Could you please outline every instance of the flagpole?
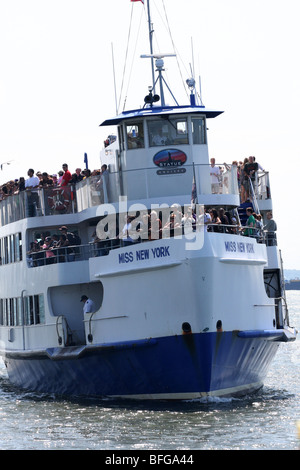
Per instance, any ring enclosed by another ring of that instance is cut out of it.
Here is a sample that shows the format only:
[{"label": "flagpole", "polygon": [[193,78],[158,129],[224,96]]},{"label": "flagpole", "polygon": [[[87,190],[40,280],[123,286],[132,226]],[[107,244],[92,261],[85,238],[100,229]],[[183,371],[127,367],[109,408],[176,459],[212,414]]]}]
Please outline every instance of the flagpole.
[{"label": "flagpole", "polygon": [[148,20],[149,33],[150,51],[151,56],[152,76],[153,87],[152,88],[153,94],[155,94],[155,79],[154,66],[153,49],[153,45],[152,36],[154,31],[152,28],[150,10],[150,0],[147,0]]}]

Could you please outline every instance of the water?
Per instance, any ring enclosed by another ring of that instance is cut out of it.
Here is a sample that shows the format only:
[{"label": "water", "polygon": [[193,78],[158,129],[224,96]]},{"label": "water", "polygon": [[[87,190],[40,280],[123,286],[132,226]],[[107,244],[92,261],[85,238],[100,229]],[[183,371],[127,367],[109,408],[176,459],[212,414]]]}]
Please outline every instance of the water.
[{"label": "water", "polygon": [[[293,343],[281,345],[273,363],[264,388],[254,395],[240,399],[225,399],[208,402],[169,403],[127,402],[108,400],[94,400],[58,399],[53,396],[25,392],[11,386],[1,365],[0,374],[0,450],[7,450],[160,450],[299,450],[300,442],[297,435],[297,422],[300,418],[300,337]],[[300,330],[300,291],[288,291],[287,295],[289,307],[291,325]]]}]

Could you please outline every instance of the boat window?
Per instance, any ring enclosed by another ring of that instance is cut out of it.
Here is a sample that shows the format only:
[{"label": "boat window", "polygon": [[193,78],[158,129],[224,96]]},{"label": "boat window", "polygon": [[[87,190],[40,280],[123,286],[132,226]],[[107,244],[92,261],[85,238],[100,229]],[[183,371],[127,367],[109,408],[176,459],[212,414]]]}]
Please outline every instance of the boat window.
[{"label": "boat window", "polygon": [[188,133],[187,120],[183,118],[167,118],[169,119],[152,120],[148,122],[149,144],[151,146],[178,145],[176,144],[188,144]]},{"label": "boat window", "polygon": [[[22,297],[16,298],[0,299],[0,325],[9,326],[20,326],[23,324],[22,305]],[[45,323],[45,319],[44,298],[43,294],[25,297],[24,298],[24,325],[35,325]]]},{"label": "boat window", "polygon": [[16,318],[16,324],[17,326],[22,325],[22,298],[20,297],[19,296],[16,300],[17,303],[16,308],[16,313],[17,311]]},{"label": "boat window", "polygon": [[22,241],[21,232],[16,234],[7,236],[0,239],[0,265],[3,265],[11,263],[18,262],[22,260]]},{"label": "boat window", "polygon": [[15,257],[15,261],[21,261],[22,259],[22,238],[21,233],[17,233],[14,237],[14,243]]},{"label": "boat window", "polygon": [[44,296],[45,295],[41,294],[37,297],[39,298],[39,311],[40,323],[45,323],[45,313],[44,300]]},{"label": "boat window", "polygon": [[7,316],[8,310],[7,306],[8,300],[9,299],[4,299],[3,307],[3,311],[4,325],[9,325],[8,318],[8,314]]},{"label": "boat window", "polygon": [[8,264],[9,263],[8,252],[8,237],[5,237],[4,240],[4,256],[5,264]]},{"label": "boat window", "polygon": [[9,300],[9,325],[12,326],[14,325],[15,313],[15,305],[14,300],[15,299],[11,298]]},{"label": "boat window", "polygon": [[9,243],[9,262],[12,263],[15,261],[15,257],[13,256],[15,255],[14,250],[14,239],[13,235],[11,235],[8,237]]},{"label": "boat window", "polygon": [[4,325],[4,308],[3,303],[4,305],[4,299],[0,299],[0,325]]},{"label": "boat window", "polygon": [[192,118],[192,126],[193,144],[206,144],[205,120],[204,118]]},{"label": "boat window", "polygon": [[126,125],[127,145],[128,149],[144,148],[144,138],[143,125],[143,121],[136,123],[130,123]]}]

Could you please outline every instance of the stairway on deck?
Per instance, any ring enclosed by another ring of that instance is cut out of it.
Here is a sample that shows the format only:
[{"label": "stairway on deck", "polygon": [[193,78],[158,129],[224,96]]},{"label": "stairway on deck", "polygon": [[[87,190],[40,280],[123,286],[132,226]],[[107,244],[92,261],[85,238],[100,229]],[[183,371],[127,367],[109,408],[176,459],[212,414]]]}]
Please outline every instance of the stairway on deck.
[{"label": "stairway on deck", "polygon": [[243,203],[238,207],[238,211],[240,220],[242,226],[246,226],[248,218],[247,214],[246,213],[246,208],[250,207],[254,209],[253,206],[252,202],[249,200],[247,200],[247,201]]}]

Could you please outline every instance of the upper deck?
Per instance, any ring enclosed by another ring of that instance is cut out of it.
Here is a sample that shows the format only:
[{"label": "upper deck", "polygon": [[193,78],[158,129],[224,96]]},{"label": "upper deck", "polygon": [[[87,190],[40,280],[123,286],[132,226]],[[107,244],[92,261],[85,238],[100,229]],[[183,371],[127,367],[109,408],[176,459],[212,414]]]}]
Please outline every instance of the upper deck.
[{"label": "upper deck", "polygon": [[[222,111],[211,111],[202,106],[172,106],[143,108],[139,110],[124,112],[120,115],[104,121],[103,126],[117,125],[118,137],[103,150],[100,158],[102,164],[107,164],[107,171],[100,176],[91,176],[76,184],[62,187],[40,188],[11,195],[0,201],[0,227],[33,216],[52,216],[81,213],[92,208],[96,209],[82,216],[88,218],[101,205],[110,203],[112,212],[124,212],[123,202],[126,201],[128,205],[141,204],[149,209],[155,206],[178,204],[183,206],[192,202],[208,206],[238,207],[240,203],[237,169],[236,165],[220,164],[216,163],[219,173],[216,180],[209,158],[206,120],[220,115]],[[268,174],[264,172],[258,176],[256,187],[256,198],[262,205],[264,200],[270,200]]]},{"label": "upper deck", "polygon": [[[107,210],[107,204],[111,204],[115,212],[119,212],[119,202],[125,198],[120,181],[120,173],[114,171],[110,168],[107,179],[96,176],[92,176],[75,185],[42,189],[37,189],[35,201],[32,203],[32,192],[24,191],[9,196],[0,202],[0,228],[7,225],[32,216],[37,217],[41,226],[45,223],[40,218],[47,216],[65,216],[71,214],[78,214],[89,209],[95,209],[86,213],[86,217],[95,212],[103,204]],[[224,166],[219,179],[218,188],[218,194],[210,182],[210,165],[194,165],[187,169],[188,173],[187,184],[180,187],[174,186],[169,195],[175,202],[183,200],[185,204],[189,204],[191,200],[197,198],[199,204],[208,204],[212,206],[226,205],[226,197],[229,202],[232,195],[239,200],[236,168],[232,167],[228,169]],[[138,202],[144,202],[148,208],[147,200],[155,201],[154,190],[150,183],[154,170],[148,171],[144,169],[135,171],[137,180],[136,185],[144,186],[144,199]],[[268,179],[268,173],[259,173],[256,188],[256,197],[260,206],[270,203],[270,195]],[[203,181],[201,192],[196,194],[197,189],[194,178],[197,169],[202,176]],[[168,198],[156,198],[159,204],[166,202]],[[113,150],[107,149],[108,156]],[[132,200],[133,204],[138,201]],[[131,201],[128,199],[128,206]],[[238,206],[239,202],[233,205]],[[32,204],[34,209],[32,213]]]},{"label": "upper deck", "polygon": [[[126,195],[122,190],[119,173],[110,171],[107,180],[98,176],[92,176],[75,185],[71,185],[63,187],[39,188],[34,194],[27,190],[11,195],[0,201],[0,227],[34,216],[39,218],[39,225],[44,225],[40,217],[77,214],[92,208],[96,209],[100,206],[110,204],[117,210],[120,200],[122,201]],[[147,199],[160,203],[167,202],[167,198],[156,198],[155,192],[151,184],[151,179],[155,170],[144,170],[136,170],[136,186],[143,187],[143,199],[138,199],[137,194],[135,199],[128,199],[127,203],[144,202],[148,208]],[[204,185],[202,194],[211,198],[211,204],[219,204],[223,197],[230,194],[231,188],[235,186],[236,172],[225,170],[219,181],[219,194],[213,194],[210,184]],[[187,167],[186,184],[179,187],[174,186],[173,191],[168,192],[174,203],[183,199],[185,204],[190,203],[195,187],[193,181],[194,167]],[[209,181],[209,165],[201,165],[201,171],[206,173]]]}]

